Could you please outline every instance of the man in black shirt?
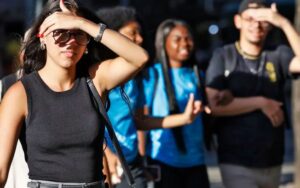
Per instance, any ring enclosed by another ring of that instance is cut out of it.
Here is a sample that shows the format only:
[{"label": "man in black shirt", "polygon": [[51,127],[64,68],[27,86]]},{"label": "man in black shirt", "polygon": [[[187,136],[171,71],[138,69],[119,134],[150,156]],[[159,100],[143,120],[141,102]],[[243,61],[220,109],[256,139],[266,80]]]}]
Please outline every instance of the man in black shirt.
[{"label": "man in black shirt", "polygon": [[[231,44],[216,50],[211,60],[206,74],[207,94],[209,103],[212,109],[212,113],[220,118],[216,121],[218,141],[218,155],[223,182],[226,188],[277,188],[279,185],[281,166],[283,161],[284,143],[284,118],[283,105],[284,97],[283,88],[286,81],[289,77],[289,69],[295,71],[299,71],[300,63],[299,59],[300,55],[300,40],[295,30],[289,21],[277,12],[275,3],[269,8],[264,0],[243,0],[240,5],[238,14],[234,18],[235,25],[240,31],[240,38],[235,44]],[[264,43],[265,39],[272,25],[281,29],[286,36],[292,48],[282,45],[279,46],[274,49],[264,49]],[[230,104],[223,106],[218,106],[215,99],[218,92],[225,89],[229,89],[235,98]]]}]

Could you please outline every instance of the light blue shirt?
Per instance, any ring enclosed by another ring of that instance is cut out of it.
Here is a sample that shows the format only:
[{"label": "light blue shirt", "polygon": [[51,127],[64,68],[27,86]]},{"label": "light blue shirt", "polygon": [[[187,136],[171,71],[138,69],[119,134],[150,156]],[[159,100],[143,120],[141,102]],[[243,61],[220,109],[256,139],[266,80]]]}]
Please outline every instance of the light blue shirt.
[{"label": "light blue shirt", "polygon": [[[142,107],[143,103],[139,94],[140,93],[138,88],[137,81],[133,79],[127,82],[124,86],[124,90],[128,98],[130,103],[128,105],[122,96],[121,91],[121,86],[115,88],[109,92],[110,107],[108,113],[108,114],[123,152],[127,162],[133,162],[134,159],[136,159],[138,153],[137,136],[137,132],[135,123],[133,115],[138,108]],[[106,139],[110,148],[114,151],[110,139]],[[106,131],[106,138],[109,137]]]},{"label": "light blue shirt", "polygon": [[[168,165],[176,167],[190,167],[204,164],[204,153],[203,130],[201,115],[199,115],[192,123],[183,127],[184,142],[187,149],[187,153],[181,153],[178,149],[175,142],[172,130],[170,129],[163,129],[153,130],[149,131],[150,141],[147,146],[147,154],[153,159],[158,160]],[[148,69],[148,77],[143,80],[145,97],[147,106],[148,106],[150,115],[154,116],[163,117],[169,115],[169,107],[167,97],[165,84],[164,84],[162,68],[161,64],[158,63]],[[194,93],[196,99],[200,99],[200,92],[197,86],[198,81],[192,68],[183,67],[181,68],[171,68],[169,74],[175,93],[176,101],[181,112],[183,112],[188,101],[190,93]]]}]

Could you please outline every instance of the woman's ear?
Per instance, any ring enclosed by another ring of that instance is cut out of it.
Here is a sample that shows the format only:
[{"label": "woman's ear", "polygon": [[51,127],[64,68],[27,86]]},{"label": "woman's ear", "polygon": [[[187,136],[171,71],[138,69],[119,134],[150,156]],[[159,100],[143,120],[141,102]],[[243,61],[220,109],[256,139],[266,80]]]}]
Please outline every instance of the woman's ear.
[{"label": "woman's ear", "polygon": [[46,48],[45,40],[43,35],[42,34],[38,34],[38,36],[36,37],[38,37],[40,42],[40,46],[41,50],[45,50]]},{"label": "woman's ear", "polygon": [[240,15],[238,14],[237,13],[234,17],[234,22],[235,26],[237,29],[241,29],[241,28],[242,22],[241,24],[242,19]]}]

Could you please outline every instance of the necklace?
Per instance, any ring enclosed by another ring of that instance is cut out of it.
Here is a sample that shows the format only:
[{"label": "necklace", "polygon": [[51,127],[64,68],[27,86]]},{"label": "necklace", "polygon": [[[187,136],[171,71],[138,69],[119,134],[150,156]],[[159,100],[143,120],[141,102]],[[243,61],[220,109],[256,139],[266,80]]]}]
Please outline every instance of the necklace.
[{"label": "necklace", "polygon": [[[266,62],[266,53],[264,52],[262,52],[261,57],[260,55],[259,59],[252,60],[248,60],[243,57],[243,60],[248,69],[251,73],[256,75],[260,74],[264,74],[263,73],[264,66]],[[258,63],[258,66],[257,64],[256,68],[250,66],[249,63],[252,63],[250,62],[246,62],[248,61],[255,61],[257,62],[251,62],[253,63]]]},{"label": "necklace", "polygon": [[[248,54],[242,50],[240,45],[239,42],[236,42],[235,44],[237,51],[241,54],[243,61],[245,64],[248,70],[253,74],[257,75],[257,74],[262,72],[264,67],[264,65],[266,61],[266,53],[264,52],[263,51],[260,55],[256,56],[249,54]],[[260,63],[257,65],[259,66],[255,68],[250,66],[248,61],[258,61],[255,63]]]},{"label": "necklace", "polygon": [[[251,61],[257,61],[255,62],[248,62],[250,61],[246,59],[244,58],[243,57],[243,61],[246,66],[251,73],[253,74],[257,74],[259,70],[258,69],[258,65],[257,67],[258,60],[249,60]],[[252,66],[248,64],[252,63],[256,65],[254,65]]]},{"label": "necklace", "polygon": [[257,55],[252,55],[244,51],[241,47],[239,42],[237,40],[235,43],[235,46],[237,50],[243,57],[243,58],[247,59],[254,60],[258,59],[260,56],[260,54],[256,56]]}]

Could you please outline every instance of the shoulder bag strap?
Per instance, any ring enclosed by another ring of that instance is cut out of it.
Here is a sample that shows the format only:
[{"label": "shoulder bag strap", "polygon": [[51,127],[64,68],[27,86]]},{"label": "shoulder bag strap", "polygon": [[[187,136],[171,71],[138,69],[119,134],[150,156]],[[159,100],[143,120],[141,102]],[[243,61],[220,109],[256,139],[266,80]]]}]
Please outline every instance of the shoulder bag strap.
[{"label": "shoulder bag strap", "polygon": [[96,103],[96,107],[100,116],[102,116],[105,121],[105,125],[111,139],[114,147],[116,151],[117,155],[120,160],[122,167],[123,168],[125,177],[128,183],[132,188],[135,187],[135,183],[132,175],[124,156],[118,141],[111,123],[105,109],[100,97],[100,96],[95,87],[91,79],[89,78],[87,78],[87,83],[88,85],[93,98]]}]

